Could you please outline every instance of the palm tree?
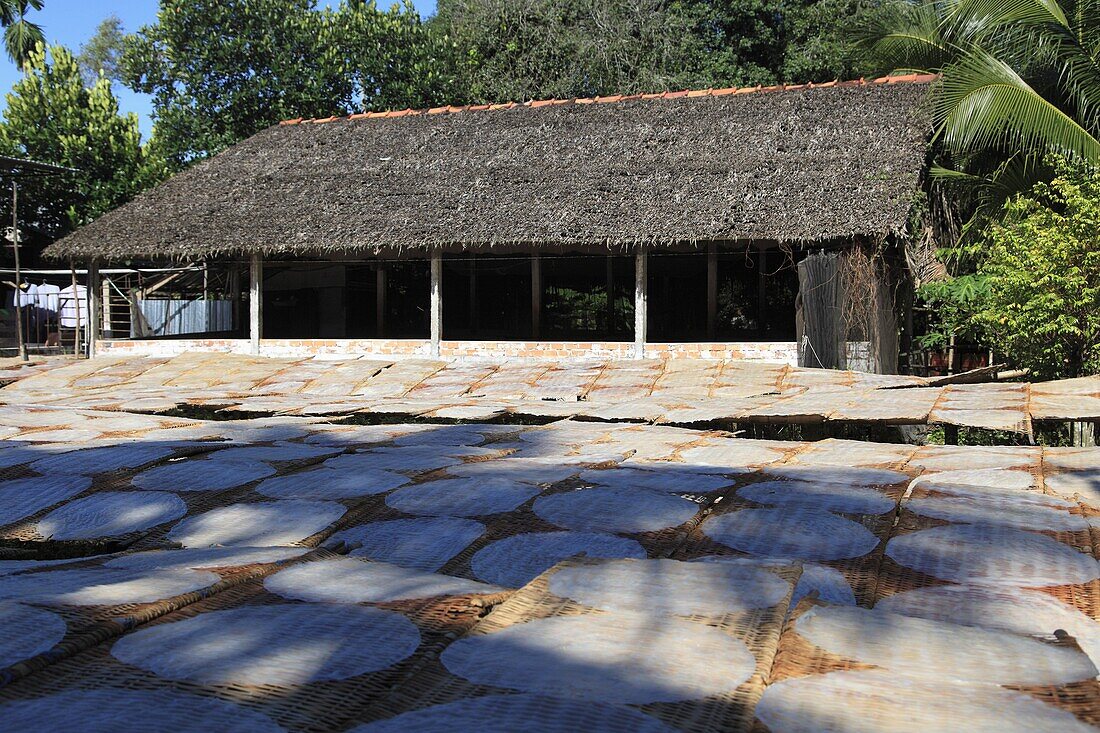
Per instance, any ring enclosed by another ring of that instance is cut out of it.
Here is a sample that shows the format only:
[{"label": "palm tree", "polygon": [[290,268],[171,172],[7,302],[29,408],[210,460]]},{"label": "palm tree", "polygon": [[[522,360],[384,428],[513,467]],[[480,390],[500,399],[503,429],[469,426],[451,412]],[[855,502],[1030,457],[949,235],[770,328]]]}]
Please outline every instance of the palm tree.
[{"label": "palm tree", "polygon": [[39,10],[43,9],[43,0],[0,0],[0,24],[4,29],[4,45],[9,56],[20,68],[24,67],[32,51],[41,44],[44,44],[44,36],[41,27],[25,19],[26,12],[30,9]]},{"label": "palm tree", "polygon": [[940,162],[933,172],[941,181],[961,184],[978,195],[979,208],[997,207],[1007,196],[1026,189],[1046,174],[1046,163],[1051,153],[1073,160],[1100,161],[1100,0],[892,0],[875,20],[858,31],[857,41],[883,69],[943,73],[931,105]]}]

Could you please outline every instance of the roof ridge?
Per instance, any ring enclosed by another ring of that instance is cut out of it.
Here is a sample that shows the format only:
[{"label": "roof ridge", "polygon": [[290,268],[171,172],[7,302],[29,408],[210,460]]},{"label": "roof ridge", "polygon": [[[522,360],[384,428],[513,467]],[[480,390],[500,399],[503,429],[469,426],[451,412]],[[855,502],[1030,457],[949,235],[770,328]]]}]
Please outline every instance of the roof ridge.
[{"label": "roof ridge", "polygon": [[625,101],[667,99],[714,97],[766,92],[793,91],[818,88],[849,87],[904,83],[929,83],[940,78],[940,74],[912,74],[884,76],[871,80],[861,78],[854,80],[790,85],[786,84],[767,86],[716,88],[600,96],[583,98],[531,100],[519,103],[515,102],[456,106],[450,105],[427,108],[369,112],[315,119],[296,118],[281,121],[278,125],[324,124],[332,121],[389,118],[423,115],[450,114],[461,112],[495,111],[524,107],[534,108],[575,104],[595,104]]}]

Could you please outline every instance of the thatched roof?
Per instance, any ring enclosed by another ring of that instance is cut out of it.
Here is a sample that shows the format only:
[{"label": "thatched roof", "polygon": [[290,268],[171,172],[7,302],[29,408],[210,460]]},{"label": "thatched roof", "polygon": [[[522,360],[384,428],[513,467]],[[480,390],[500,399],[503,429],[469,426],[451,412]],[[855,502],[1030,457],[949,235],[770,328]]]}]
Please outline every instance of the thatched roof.
[{"label": "thatched roof", "polygon": [[625,248],[644,243],[658,246],[702,241],[767,240],[804,243],[899,232],[905,227],[924,166],[929,125],[923,101],[932,77],[908,77],[810,87],[711,91],[375,114],[278,124],[189,169],[53,245],[47,254],[78,258],[189,258],[219,254],[305,254],[442,247],[597,245]]}]

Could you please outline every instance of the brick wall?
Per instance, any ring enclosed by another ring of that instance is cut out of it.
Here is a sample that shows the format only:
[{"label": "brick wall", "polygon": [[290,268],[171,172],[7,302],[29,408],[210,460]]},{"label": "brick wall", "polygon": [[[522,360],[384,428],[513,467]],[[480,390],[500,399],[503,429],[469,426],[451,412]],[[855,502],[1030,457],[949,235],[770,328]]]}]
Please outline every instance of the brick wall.
[{"label": "brick wall", "polygon": [[[511,341],[444,341],[440,343],[441,358],[506,358],[571,360],[594,359],[630,359],[634,357],[634,345],[627,342],[533,342]],[[327,340],[265,339],[262,343],[262,355],[277,357],[360,355],[372,355],[390,357],[430,357],[430,343],[425,340],[396,340],[374,339],[350,340]],[[655,343],[646,345],[645,357],[661,359],[726,359],[797,365],[797,345],[793,342]],[[187,339],[183,340],[135,340],[103,341],[98,344],[99,353],[112,355],[133,354],[168,356],[190,351],[209,351],[249,354],[250,342],[244,339]]]}]

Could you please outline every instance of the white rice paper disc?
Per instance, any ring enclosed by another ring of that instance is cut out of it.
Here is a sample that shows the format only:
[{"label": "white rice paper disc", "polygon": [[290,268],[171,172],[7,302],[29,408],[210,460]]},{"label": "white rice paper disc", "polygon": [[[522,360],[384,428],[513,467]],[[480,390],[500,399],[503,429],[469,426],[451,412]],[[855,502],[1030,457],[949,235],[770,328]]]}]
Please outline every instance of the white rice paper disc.
[{"label": "white rice paper disc", "polygon": [[39,459],[29,465],[30,469],[43,475],[64,474],[90,475],[137,467],[172,456],[175,451],[172,446],[132,444],[127,443],[118,445],[71,451]]},{"label": "white rice paper disc", "polygon": [[[0,637],[0,669],[16,664],[49,650],[62,640],[66,633],[67,625],[61,617],[49,611],[6,601],[0,601],[0,628],[4,629]],[[8,730],[6,720],[0,715],[0,721],[4,721],[4,728]]]},{"label": "white rice paper disc", "polygon": [[989,487],[1005,490],[1025,491],[1035,486],[1035,479],[1033,475],[1023,470],[991,469],[967,469],[927,473],[912,482],[912,486],[916,487],[927,483],[945,486],[964,486]]},{"label": "white rice paper disc", "polygon": [[688,499],[650,491],[610,488],[590,488],[542,497],[534,502],[533,511],[545,520],[562,528],[583,531],[636,533],[657,531],[682,524],[692,519],[698,511],[698,505]]},{"label": "white rice paper disc", "polygon": [[814,607],[796,621],[795,630],[807,641],[828,651],[856,661],[875,665],[908,676],[1009,685],[1058,685],[1090,679],[1097,675],[1097,670],[1087,656],[1076,650],[997,630],[992,630],[854,607]]},{"label": "white rice paper disc", "polygon": [[171,731],[181,733],[281,733],[283,729],[268,718],[250,709],[213,697],[192,695],[168,690],[129,690],[109,688],[72,690],[36,698],[0,704],[0,714],[6,733],[50,733],[80,729],[80,733],[147,733],[151,731]]},{"label": "white rice paper disc", "polygon": [[740,498],[766,505],[783,507],[796,504],[814,507],[831,512],[854,514],[877,515],[894,511],[897,505],[894,501],[877,490],[863,486],[850,486],[838,483],[813,483],[805,481],[767,481],[744,486],[736,492]]},{"label": "white rice paper disc", "polygon": [[378,471],[385,470],[412,473],[431,471],[462,463],[462,457],[447,455],[445,446],[430,451],[419,448],[405,448],[379,449],[362,453],[343,455],[325,461],[324,466],[332,469],[351,471]]},{"label": "white rice paper disc", "polygon": [[440,480],[399,489],[386,497],[386,505],[412,515],[471,517],[496,514],[514,510],[539,493],[539,489],[533,485],[505,480],[495,480],[468,478]]},{"label": "white rice paper disc", "polygon": [[457,730],[475,730],[481,733],[514,733],[518,731],[538,731],[542,733],[623,733],[675,733],[675,729],[668,727],[655,718],[629,707],[524,694],[511,694],[476,697],[408,712],[392,718],[354,728],[348,733],[452,733]]},{"label": "white rice paper disc", "polygon": [[231,546],[240,547],[259,547],[295,544],[321,531],[339,519],[347,509],[338,503],[300,500],[286,500],[273,502],[235,504],[187,518],[174,527],[168,535],[168,540],[189,547]]},{"label": "white rice paper disc", "polygon": [[175,494],[149,491],[132,492],[100,492],[68,503],[52,512],[39,521],[36,532],[44,538],[61,541],[72,540],[83,540],[118,536],[146,529],[178,519],[187,513],[187,504]]},{"label": "white rice paper disc", "polygon": [[507,587],[521,587],[561,561],[574,556],[581,555],[591,558],[646,558],[645,550],[634,540],[607,534],[579,532],[548,532],[519,534],[494,542],[479,550],[471,560],[471,568],[476,576],[487,582]]},{"label": "white rice paper disc", "polygon": [[474,520],[449,517],[425,517],[413,519],[402,519],[370,523],[338,532],[330,538],[329,544],[345,543],[352,549],[349,555],[366,559],[382,561],[403,567],[435,572],[484,534],[486,526]]},{"label": "white rice paper disc", "polygon": [[110,650],[115,659],[168,679],[187,680],[205,684],[226,684],[290,686],[322,681],[340,680],[385,669],[411,656],[420,644],[420,633],[412,622],[397,613],[353,605],[288,604],[247,607],[209,612],[177,622],[146,627],[120,638]]},{"label": "white rice paper disc", "polygon": [[885,553],[900,565],[940,579],[965,584],[1040,587],[1085,583],[1100,577],[1100,567],[1092,556],[1077,551],[1044,535],[996,525],[949,525],[915,532],[890,539]]},{"label": "white rice paper disc", "polygon": [[630,704],[641,704],[697,699],[729,692],[751,677],[757,662],[743,642],[717,629],[701,624],[658,616],[618,613],[542,619],[519,624],[491,634],[470,636],[452,643],[441,655],[441,662],[453,673],[475,683],[571,699]]},{"label": "white rice paper disc", "polygon": [[322,446],[283,442],[268,446],[255,446],[233,447],[220,450],[212,455],[213,460],[228,461],[240,461],[251,463],[259,461],[268,462],[284,462],[308,460],[338,454],[340,450]]},{"label": "white rice paper disc", "polygon": [[618,560],[591,566],[566,567],[553,574],[549,580],[550,593],[602,610],[689,616],[717,616],[749,610],[772,607],[785,599],[791,590],[791,585],[772,573],[758,567],[717,563],[689,563],[662,559],[658,560]]},{"label": "white rice paper disc", "polygon": [[181,492],[202,491],[221,491],[241,486],[276,474],[276,469],[264,461],[224,460],[204,457],[180,460],[147,470],[133,477],[132,484],[141,489]]},{"label": "white rice paper disc", "polygon": [[1068,712],[1042,702],[1028,695],[987,684],[951,682],[908,678],[892,671],[858,670],[787,679],[768,686],[756,708],[756,716],[773,733],[947,733],[964,730],[968,733],[1033,733],[1037,731],[1057,731],[1061,733],[1084,733],[1095,730]]},{"label": "white rice paper disc", "polygon": [[850,487],[889,486],[908,481],[910,477],[903,472],[874,468],[803,465],[798,464],[779,466],[765,469],[764,473],[779,478],[821,484],[829,483],[845,485]]},{"label": "white rice paper disc", "polygon": [[331,500],[381,494],[407,484],[410,479],[398,473],[387,471],[358,471],[321,467],[312,470],[297,472],[282,476],[276,476],[265,480],[255,487],[255,491],[265,496],[277,499],[300,499]]},{"label": "white rice paper disc", "polygon": [[993,524],[1025,530],[1046,531],[1083,531],[1088,529],[1088,523],[1083,516],[1071,514],[1066,511],[1048,506],[1044,503],[1027,501],[1024,497],[1013,498],[1001,497],[962,497],[935,497],[911,499],[904,504],[909,510],[919,515],[956,523]]},{"label": "white rice paper disc", "polygon": [[1100,448],[1086,448],[1084,449],[1047,449],[1044,455],[1044,465],[1049,468],[1069,470],[1100,470]]},{"label": "white rice paper disc", "polygon": [[784,455],[781,451],[770,449],[748,441],[727,441],[716,445],[706,445],[683,450],[680,455],[682,461],[690,465],[734,469],[760,466],[783,459]]},{"label": "white rice paper disc", "polygon": [[810,560],[835,560],[859,557],[873,551],[880,541],[861,524],[812,507],[795,504],[779,509],[747,509],[708,518],[702,525],[703,532],[713,540],[733,549],[761,557],[794,558]]},{"label": "white rice paper disc", "polygon": [[1036,453],[1026,449],[1009,452],[992,452],[978,448],[945,452],[941,449],[910,460],[910,465],[922,467],[925,471],[934,472],[961,470],[992,469],[1013,469],[1026,468],[1036,461]]},{"label": "white rice paper disc", "polygon": [[575,464],[560,464],[527,458],[501,458],[501,459],[473,462],[448,468],[447,472],[455,477],[501,479],[541,485],[556,483],[577,474],[580,469]]},{"label": "white rice paper disc", "polygon": [[75,444],[90,443],[105,437],[103,432],[89,428],[60,428],[31,433],[22,433],[19,439],[34,442],[51,442]]},{"label": "white rice paper disc", "polygon": [[18,521],[79,494],[88,489],[92,483],[91,478],[84,476],[60,475],[29,478],[0,482],[0,526]]},{"label": "white rice paper disc", "polygon": [[1082,502],[1094,507],[1100,507],[1100,469],[1094,470],[1070,471],[1061,473],[1047,474],[1045,478],[1045,484],[1046,488],[1064,497],[1069,498],[1079,497]]},{"label": "white rice paper disc", "polygon": [[664,471],[655,466],[655,470],[643,470],[635,468],[623,467],[606,470],[587,470],[580,475],[580,480],[593,484],[617,489],[634,490],[649,490],[673,494],[703,494],[732,485],[732,480],[718,475],[676,470],[676,463],[667,463]]},{"label": "white rice paper disc", "polygon": [[485,436],[476,427],[468,425],[434,425],[425,430],[420,430],[408,433],[395,438],[393,442],[399,446],[422,446],[426,447],[449,446],[468,446],[480,444],[485,441]]},{"label": "white rice paper disc", "polygon": [[815,592],[818,600],[836,605],[853,606],[857,605],[857,600],[851,587],[847,580],[839,570],[826,566],[811,564],[805,564],[789,605],[793,608],[799,601]]},{"label": "white rice paper disc", "polygon": [[106,561],[103,567],[136,570],[158,570],[227,569],[256,564],[266,564],[284,561],[298,557],[310,551],[308,548],[280,547],[216,547],[200,549],[154,550],[123,555]]},{"label": "white rice paper disc", "polygon": [[1078,610],[1043,592],[1010,587],[960,586],[939,586],[917,589],[894,595],[877,602],[876,610],[934,620],[1054,639],[1056,630],[1063,630],[1075,638],[1078,644],[1096,665],[1100,662],[1100,624]]},{"label": "white rice paper disc", "polygon": [[0,576],[0,598],[52,605],[105,606],[154,602],[203,589],[218,582],[221,578],[217,574],[190,570],[184,571],[133,571],[105,568],[67,569]]},{"label": "white rice paper disc", "polygon": [[381,603],[401,600],[463,595],[499,593],[504,589],[477,582],[445,575],[414,570],[384,563],[350,558],[337,558],[327,560],[302,563],[278,572],[265,580],[264,585],[267,590],[285,598],[315,602],[356,603]]},{"label": "white rice paper disc", "polygon": [[855,467],[897,463],[906,459],[913,451],[913,447],[890,444],[883,444],[841,440],[826,440],[818,443],[814,443],[810,449],[799,454],[797,458],[798,464],[826,466]]}]

